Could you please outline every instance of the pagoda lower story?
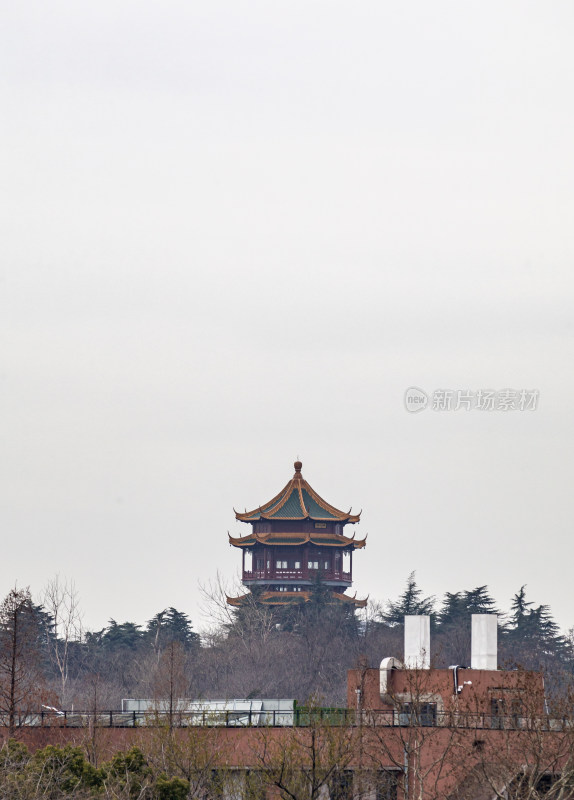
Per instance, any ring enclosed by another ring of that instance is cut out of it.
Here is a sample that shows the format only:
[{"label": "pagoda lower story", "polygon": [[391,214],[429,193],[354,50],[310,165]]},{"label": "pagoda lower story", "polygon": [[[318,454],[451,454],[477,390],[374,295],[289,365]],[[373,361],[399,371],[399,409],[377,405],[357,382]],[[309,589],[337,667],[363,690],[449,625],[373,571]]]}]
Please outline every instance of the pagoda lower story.
[{"label": "pagoda lower story", "polygon": [[254,511],[236,514],[236,519],[252,526],[251,533],[242,537],[229,537],[230,544],[243,550],[242,583],[251,591],[240,597],[227,597],[228,603],[233,606],[240,606],[254,598],[251,590],[256,589],[257,602],[268,605],[284,605],[295,602],[305,602],[311,599],[313,587],[319,583],[331,591],[331,601],[364,608],[367,601],[346,595],[345,591],[352,586],[352,561],[353,551],[364,547],[367,539],[357,540],[342,533],[345,525],[358,523],[361,516],[343,512],[327,503],[314,491],[301,474],[302,464],[297,460],[293,478],[277,496]]}]

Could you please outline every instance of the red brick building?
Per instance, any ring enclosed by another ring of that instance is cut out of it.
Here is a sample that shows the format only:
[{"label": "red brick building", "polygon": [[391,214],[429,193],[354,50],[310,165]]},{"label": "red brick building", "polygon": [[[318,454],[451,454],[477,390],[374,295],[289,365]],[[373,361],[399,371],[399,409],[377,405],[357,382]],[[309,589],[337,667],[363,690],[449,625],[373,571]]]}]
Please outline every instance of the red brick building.
[{"label": "red brick building", "polygon": [[[99,712],[93,715],[76,713],[32,718],[18,736],[32,747],[73,742],[104,758],[135,745],[150,753],[172,747],[194,768],[202,787],[199,794],[207,800],[259,800],[275,797],[308,800],[538,800],[568,800],[574,797],[574,722],[571,707],[563,706],[561,713],[548,712],[542,676],[538,673],[496,669],[496,645],[483,629],[492,632],[496,618],[477,615],[473,618],[473,661],[486,660],[487,668],[455,666],[438,670],[426,665],[426,618],[406,617],[405,659],[383,658],[380,667],[349,670],[347,709],[295,707],[290,715],[283,706],[278,715],[198,712],[196,704],[179,704],[168,725],[168,712]],[[420,631],[418,652],[412,634]],[[404,666],[407,660],[419,662],[413,666]]]}]

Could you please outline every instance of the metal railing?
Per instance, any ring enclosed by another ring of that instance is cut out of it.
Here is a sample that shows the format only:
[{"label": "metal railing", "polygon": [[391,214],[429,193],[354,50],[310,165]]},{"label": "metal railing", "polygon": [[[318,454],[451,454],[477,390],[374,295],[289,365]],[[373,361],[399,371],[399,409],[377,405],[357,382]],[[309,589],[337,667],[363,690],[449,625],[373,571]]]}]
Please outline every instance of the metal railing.
[{"label": "metal railing", "polygon": [[[242,727],[305,727],[317,724],[329,726],[347,726],[355,723],[355,713],[347,709],[313,709],[297,708],[290,710],[176,710],[170,712],[166,710],[128,711],[95,711],[43,710],[34,714],[29,714],[17,722],[21,726],[42,727],[85,728],[93,726],[111,728],[152,727]],[[8,725],[8,718],[0,714],[0,727]]]},{"label": "metal railing", "polygon": [[490,714],[479,712],[451,711],[436,711],[432,712],[412,710],[411,711],[397,710],[381,711],[371,710],[361,712],[362,724],[380,727],[439,727],[482,730],[564,731],[574,729],[574,718],[568,717],[558,718],[545,714],[519,715],[515,714],[503,715]]},{"label": "metal railing", "polygon": [[[307,709],[302,707],[291,710],[247,711],[236,710],[152,711],[78,711],[66,710],[58,711],[44,710],[27,715],[17,721],[18,726],[37,727],[82,728],[97,727],[116,728],[157,727],[304,727],[319,725],[331,727],[355,726],[372,727],[398,727],[402,728],[437,727],[484,730],[565,731],[574,729],[574,721],[571,717],[558,718],[545,715],[520,716],[457,712],[437,712],[432,715],[393,710],[385,711],[370,710],[359,712],[342,708]],[[8,717],[0,714],[0,726],[8,727]]]}]

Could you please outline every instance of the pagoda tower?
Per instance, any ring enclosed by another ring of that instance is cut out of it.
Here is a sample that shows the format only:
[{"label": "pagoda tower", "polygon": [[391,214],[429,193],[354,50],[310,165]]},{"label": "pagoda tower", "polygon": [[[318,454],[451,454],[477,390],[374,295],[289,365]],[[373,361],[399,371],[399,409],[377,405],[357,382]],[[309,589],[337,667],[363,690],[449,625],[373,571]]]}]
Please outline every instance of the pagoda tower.
[{"label": "pagoda tower", "polygon": [[[360,521],[360,513],[355,515],[338,510],[320,497],[302,476],[302,463],[296,460],[294,476],[282,490],[269,501],[253,511],[242,513],[235,512],[237,520],[251,525],[252,531],[244,537],[229,537],[229,544],[242,550],[242,584],[250,590],[258,586],[258,601],[267,605],[284,605],[293,601],[305,602],[311,598],[311,589],[318,579],[332,592],[332,601],[350,604],[356,607],[364,607],[367,602],[345,594],[346,589],[352,586],[352,551],[365,547],[366,539],[358,540],[343,533],[345,525],[354,525]],[[228,604],[239,607],[250,597],[250,593],[237,597],[227,597]]]}]

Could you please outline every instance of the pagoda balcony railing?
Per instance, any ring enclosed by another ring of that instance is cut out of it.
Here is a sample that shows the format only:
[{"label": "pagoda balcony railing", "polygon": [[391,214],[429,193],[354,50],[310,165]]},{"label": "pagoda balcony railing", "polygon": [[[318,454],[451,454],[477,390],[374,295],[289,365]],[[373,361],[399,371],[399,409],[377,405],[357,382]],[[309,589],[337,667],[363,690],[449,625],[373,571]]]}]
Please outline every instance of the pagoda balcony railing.
[{"label": "pagoda balcony railing", "polygon": [[279,568],[272,568],[260,570],[243,570],[243,580],[267,580],[271,581],[290,580],[305,580],[312,581],[316,579],[319,574],[322,580],[330,581],[334,580],[348,583],[352,582],[352,573],[343,571],[311,569],[306,567],[301,569]]}]

